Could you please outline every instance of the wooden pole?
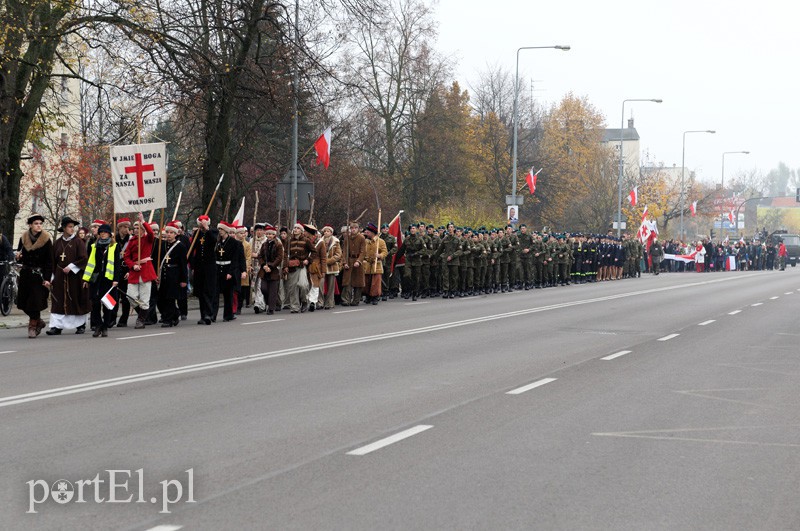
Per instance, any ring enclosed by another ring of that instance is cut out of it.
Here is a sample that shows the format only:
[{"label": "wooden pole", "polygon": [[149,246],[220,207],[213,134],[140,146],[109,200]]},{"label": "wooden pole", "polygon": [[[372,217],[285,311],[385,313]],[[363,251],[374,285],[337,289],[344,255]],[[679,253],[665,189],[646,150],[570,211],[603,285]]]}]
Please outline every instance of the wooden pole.
[{"label": "wooden pole", "polygon": [[255,226],[257,222],[257,216],[259,204],[259,196],[258,191],[255,191],[256,196],[252,229],[253,231],[253,237],[251,240],[251,255],[250,259],[251,267],[250,290],[250,299],[251,303],[254,303],[254,293],[257,276],[258,267],[257,258],[252,258],[253,246],[256,240],[255,231]]},{"label": "wooden pole", "polygon": [[313,223],[313,218],[315,202],[315,197],[313,196],[309,193],[308,196],[309,196],[310,208],[309,220],[308,222],[309,224]]},{"label": "wooden pole", "polygon": [[[224,172],[220,177],[207,207],[204,214],[207,216],[215,200],[218,191],[224,177]],[[199,231],[199,227],[195,232],[191,241],[189,249],[187,253],[187,259],[188,259],[195,244]]]},{"label": "wooden pole", "polygon": [[158,276],[159,282],[161,277],[160,275],[161,271],[161,255],[163,244],[161,234],[162,236],[165,213],[165,209],[161,209],[159,232],[157,236],[158,246],[157,258],[158,264]]}]

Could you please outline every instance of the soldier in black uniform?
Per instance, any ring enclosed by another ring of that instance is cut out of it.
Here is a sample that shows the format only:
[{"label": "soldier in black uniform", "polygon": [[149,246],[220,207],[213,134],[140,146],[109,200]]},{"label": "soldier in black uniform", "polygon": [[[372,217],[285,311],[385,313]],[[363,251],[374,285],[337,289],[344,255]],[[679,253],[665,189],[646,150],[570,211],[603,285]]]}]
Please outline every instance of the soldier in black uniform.
[{"label": "soldier in black uniform", "polygon": [[179,227],[174,222],[169,222],[165,228],[165,244],[162,250],[162,258],[159,265],[158,296],[158,303],[162,318],[162,327],[173,327],[179,324],[181,315],[177,305],[181,292],[185,290],[188,282],[187,265],[187,249],[178,238]]},{"label": "soldier in black uniform", "polygon": [[201,317],[197,324],[210,325],[214,314],[214,301],[218,299],[219,292],[217,285],[216,259],[214,253],[218,235],[217,231],[209,228],[210,219],[206,214],[197,218],[198,226],[195,230],[194,237],[194,245],[189,261],[193,274],[192,282],[194,295],[199,299]]}]

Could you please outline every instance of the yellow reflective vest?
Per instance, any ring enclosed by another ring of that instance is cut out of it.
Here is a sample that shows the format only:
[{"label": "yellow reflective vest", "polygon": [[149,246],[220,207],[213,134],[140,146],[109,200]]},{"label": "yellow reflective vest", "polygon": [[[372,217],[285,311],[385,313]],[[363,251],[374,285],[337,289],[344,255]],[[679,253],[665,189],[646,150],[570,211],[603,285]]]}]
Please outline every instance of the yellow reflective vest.
[{"label": "yellow reflective vest", "polygon": [[[115,266],[115,255],[116,241],[108,246],[107,257],[105,272],[105,277],[109,280],[114,280]],[[89,258],[83,276],[83,281],[90,281],[96,265],[96,244],[92,244]]]}]

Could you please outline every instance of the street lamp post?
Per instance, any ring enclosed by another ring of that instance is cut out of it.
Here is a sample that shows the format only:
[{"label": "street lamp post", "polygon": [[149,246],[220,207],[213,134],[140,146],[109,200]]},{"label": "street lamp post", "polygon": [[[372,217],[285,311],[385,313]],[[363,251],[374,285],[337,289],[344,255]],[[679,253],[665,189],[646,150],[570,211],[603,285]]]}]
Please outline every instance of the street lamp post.
[{"label": "street lamp post", "polygon": [[703,133],[714,134],[716,130],[688,130],[683,132],[682,156],[681,179],[680,215],[680,240],[683,241],[684,237],[684,214],[685,184],[685,144],[686,134],[691,133]]},{"label": "street lamp post", "polygon": [[[749,151],[728,151],[722,153],[721,181],[721,191],[724,196],[724,187],[725,165],[725,156],[729,154],[749,154]],[[720,228],[721,231],[724,221],[724,211],[721,207]],[[737,229],[738,227],[738,217],[737,219]]]},{"label": "street lamp post", "polygon": [[518,109],[518,89],[519,67],[519,54],[521,50],[544,49],[556,49],[564,51],[568,51],[571,47],[568,45],[554,45],[552,46],[541,46],[521,47],[517,49],[516,56],[516,65],[514,87],[514,92],[513,113],[512,120],[513,124],[512,171],[512,200],[513,206],[517,204],[517,149]]},{"label": "street lamp post", "polygon": [[623,149],[625,115],[624,111],[626,102],[650,102],[661,103],[663,99],[640,99],[625,99],[622,103],[622,115],[620,131],[619,156],[618,196],[617,227],[617,237],[621,237],[621,215],[622,193],[623,169],[624,165]]}]

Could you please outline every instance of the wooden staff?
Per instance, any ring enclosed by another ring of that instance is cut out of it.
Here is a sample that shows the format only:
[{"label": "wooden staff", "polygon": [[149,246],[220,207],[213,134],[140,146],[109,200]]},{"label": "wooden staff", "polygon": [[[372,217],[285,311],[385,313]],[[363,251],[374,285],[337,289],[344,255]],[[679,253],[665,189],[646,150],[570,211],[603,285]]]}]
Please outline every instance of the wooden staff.
[{"label": "wooden staff", "polygon": [[[258,268],[258,259],[250,256],[251,268],[250,291],[250,301],[254,302],[254,292]],[[252,229],[253,233],[252,241],[254,245],[256,240],[255,231],[255,226],[257,222],[257,216],[259,204],[259,195],[257,190],[256,195],[254,213]],[[252,256],[253,248],[251,245],[251,254]]]},{"label": "wooden staff", "polygon": [[[157,236],[158,246],[157,258],[158,264],[158,278],[160,283],[161,276],[160,278],[161,268],[161,254],[163,245],[162,244],[162,240],[161,233],[162,235],[164,221],[165,213],[164,214],[165,209],[161,209],[159,232]],[[154,242],[156,241],[154,238]]]},{"label": "wooden staff", "polygon": [[231,201],[232,191],[229,191],[228,197],[226,203],[223,215],[223,220],[227,220]]},{"label": "wooden staff", "polygon": [[179,194],[171,221],[175,221],[182,199],[182,195],[185,183],[185,175],[182,181],[181,188]]},{"label": "wooden staff", "polygon": [[313,217],[315,202],[315,197],[308,193],[309,200],[310,204],[310,210],[309,219],[308,223],[311,224],[313,221]]},{"label": "wooden staff", "polygon": [[[224,172],[220,177],[220,178],[216,186],[211,199],[205,211],[204,215],[207,216],[209,211],[213,204],[221,184],[224,177]],[[195,232],[191,242],[190,247],[187,253],[187,260],[191,254],[192,250],[194,246],[198,235],[200,231],[199,227]]]}]

